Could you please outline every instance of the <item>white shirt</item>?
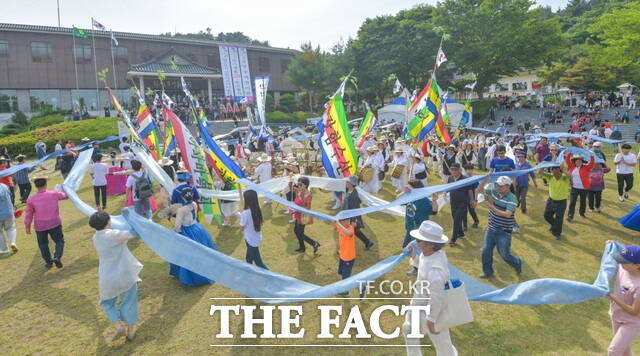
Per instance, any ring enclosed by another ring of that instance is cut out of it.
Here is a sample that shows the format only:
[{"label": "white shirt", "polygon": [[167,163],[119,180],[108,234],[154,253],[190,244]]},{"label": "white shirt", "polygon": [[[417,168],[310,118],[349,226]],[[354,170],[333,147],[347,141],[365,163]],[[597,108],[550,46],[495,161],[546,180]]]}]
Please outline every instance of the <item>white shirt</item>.
[{"label": "white shirt", "polygon": [[194,201],[190,204],[184,205],[177,209],[176,213],[175,230],[179,231],[182,226],[191,226],[196,222],[194,218],[194,212],[197,208],[197,205]]},{"label": "white shirt", "polygon": [[261,232],[256,232],[253,224],[253,220],[250,209],[246,209],[241,213],[239,225],[243,228],[244,233],[244,237],[246,241],[250,246],[255,247],[259,247],[261,242],[262,236]]},{"label": "white shirt", "polygon": [[55,151],[59,151],[63,149],[62,145],[58,143],[55,146]]},{"label": "white shirt", "polygon": [[637,163],[637,158],[634,154],[630,153],[624,155],[621,153],[617,153],[614,159],[614,163],[620,161],[620,163],[616,164],[616,173],[621,174],[629,174],[633,173],[634,166],[628,166],[622,162],[631,163]]},{"label": "white shirt", "polygon": [[[431,305],[431,313],[427,316],[427,320],[434,322],[436,321],[440,313],[446,305],[445,294],[445,284],[449,279],[448,261],[445,253],[442,249],[429,256],[420,254],[419,259],[414,297],[411,301],[411,305]],[[421,288],[421,285],[427,286],[426,282],[422,285],[420,281],[428,281],[428,288]],[[416,299],[418,298],[431,298],[429,299]]]},{"label": "white shirt", "polygon": [[124,160],[123,161],[123,169],[128,170],[132,169],[131,162],[131,160],[135,159],[136,156],[135,155],[133,152],[129,151],[122,154],[122,158],[126,159]]},{"label": "white shirt", "polygon": [[367,157],[364,166],[369,166],[375,169],[376,170],[380,170],[384,168],[384,160],[381,154],[379,153],[375,153],[377,154],[370,155]]},{"label": "white shirt", "polygon": [[393,160],[390,165],[391,167],[395,167],[398,165],[402,165],[406,167],[408,166],[408,161],[405,155],[404,154],[398,157],[398,156],[394,154],[394,156]]},{"label": "white shirt", "polygon": [[572,179],[572,186],[577,189],[584,189],[584,188],[581,177],[580,176],[580,169],[577,167],[573,169],[571,173]]},{"label": "white shirt", "polygon": [[258,177],[260,183],[264,183],[272,178],[272,166],[270,162],[264,162],[262,163],[261,163],[256,167],[254,171],[254,175]]},{"label": "white shirt", "polygon": [[107,185],[106,176],[108,172],[108,168],[106,164],[99,162],[93,163],[91,167],[92,183],[93,186],[103,186]]},{"label": "white shirt", "polygon": [[127,142],[122,142],[119,144],[119,148],[122,155],[123,154],[125,153],[124,148],[125,146],[129,146],[131,145]]},{"label": "white shirt", "polygon": [[135,187],[135,183],[137,179],[141,177],[144,173],[145,172],[140,171],[139,172],[135,172],[128,176],[125,186],[126,188],[130,188],[132,191],[133,200],[136,201],[138,200],[135,193],[136,188]]},{"label": "white shirt", "polygon": [[93,243],[99,258],[99,266],[98,270],[99,284],[99,292],[100,300],[106,300],[114,298],[119,295],[128,290],[141,279],[137,277],[143,266],[131,253],[127,246],[127,241],[135,237],[126,231],[108,229],[104,229],[95,233],[93,237]]}]

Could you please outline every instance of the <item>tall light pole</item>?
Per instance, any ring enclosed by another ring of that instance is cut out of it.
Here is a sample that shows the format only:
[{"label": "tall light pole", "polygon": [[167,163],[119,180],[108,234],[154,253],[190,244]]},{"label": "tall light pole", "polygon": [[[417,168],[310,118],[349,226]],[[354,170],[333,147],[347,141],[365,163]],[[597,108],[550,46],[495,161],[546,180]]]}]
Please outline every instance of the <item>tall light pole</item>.
[{"label": "tall light pole", "polygon": [[57,2],[57,11],[58,27],[62,26],[61,25],[60,18],[60,0],[56,0]]}]

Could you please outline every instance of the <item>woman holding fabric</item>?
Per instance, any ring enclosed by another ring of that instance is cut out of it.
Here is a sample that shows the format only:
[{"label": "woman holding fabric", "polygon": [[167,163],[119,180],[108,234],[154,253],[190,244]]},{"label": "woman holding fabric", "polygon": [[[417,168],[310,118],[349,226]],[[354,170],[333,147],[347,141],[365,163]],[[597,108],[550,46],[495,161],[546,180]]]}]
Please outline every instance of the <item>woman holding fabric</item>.
[{"label": "woman holding fabric", "polygon": [[[196,221],[197,205],[194,201],[194,190],[189,187],[185,187],[181,192],[182,206],[177,209],[175,225],[175,231],[187,238],[212,249],[217,249],[208,231]],[[205,284],[210,284],[214,281],[174,264],[170,264],[170,275],[179,279],[182,284],[189,286],[197,286]]]},{"label": "woman holding fabric", "polygon": [[[292,214],[295,220],[294,231],[299,243],[299,248],[295,251],[298,252],[305,253],[305,247],[304,242],[305,242],[312,246],[315,254],[320,246],[318,242],[305,235],[305,226],[313,223],[313,219],[310,215],[296,211]],[[308,178],[303,176],[298,179],[298,183],[293,188],[296,195],[294,202],[297,205],[307,209],[311,209],[312,195],[308,188],[310,183]]]},{"label": "woman holding fabric", "polygon": [[571,222],[574,216],[577,199],[580,198],[579,213],[581,217],[585,217],[587,202],[587,195],[591,185],[590,178],[590,172],[595,163],[595,157],[591,156],[590,162],[588,164],[584,164],[584,159],[582,155],[572,155],[568,152],[565,157],[565,161],[568,168],[568,172],[571,179],[571,187],[570,200],[567,220]]}]

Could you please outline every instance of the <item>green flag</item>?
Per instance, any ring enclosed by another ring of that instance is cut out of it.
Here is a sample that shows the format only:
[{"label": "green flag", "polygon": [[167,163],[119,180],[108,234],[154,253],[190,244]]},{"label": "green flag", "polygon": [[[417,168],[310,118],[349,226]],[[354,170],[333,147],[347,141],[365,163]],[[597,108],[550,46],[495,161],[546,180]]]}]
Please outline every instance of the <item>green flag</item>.
[{"label": "green flag", "polygon": [[89,36],[88,34],[85,30],[76,28],[77,27],[73,26],[73,36],[74,36],[78,38],[88,38]]}]

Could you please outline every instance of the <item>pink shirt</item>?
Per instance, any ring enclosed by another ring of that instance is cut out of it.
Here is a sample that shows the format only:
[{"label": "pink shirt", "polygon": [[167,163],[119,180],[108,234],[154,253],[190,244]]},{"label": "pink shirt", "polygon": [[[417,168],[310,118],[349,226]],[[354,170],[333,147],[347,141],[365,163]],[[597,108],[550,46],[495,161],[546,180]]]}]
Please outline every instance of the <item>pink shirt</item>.
[{"label": "pink shirt", "polygon": [[48,190],[46,191],[38,192],[27,199],[27,205],[24,224],[26,229],[29,229],[33,220],[35,231],[44,231],[49,230],[61,225],[61,219],[59,213],[59,208],[58,201],[68,199],[67,195],[63,192]]},{"label": "pink shirt", "polygon": [[[618,267],[615,285],[613,292],[621,301],[628,305],[633,305],[635,300],[640,299],[640,276],[632,276],[627,271],[620,267]],[[613,321],[632,324],[640,326],[640,316],[633,316],[622,309],[619,305],[612,301],[610,303],[610,310],[609,312]]]}]

